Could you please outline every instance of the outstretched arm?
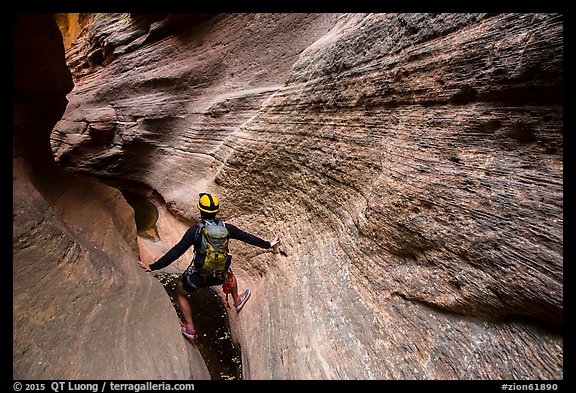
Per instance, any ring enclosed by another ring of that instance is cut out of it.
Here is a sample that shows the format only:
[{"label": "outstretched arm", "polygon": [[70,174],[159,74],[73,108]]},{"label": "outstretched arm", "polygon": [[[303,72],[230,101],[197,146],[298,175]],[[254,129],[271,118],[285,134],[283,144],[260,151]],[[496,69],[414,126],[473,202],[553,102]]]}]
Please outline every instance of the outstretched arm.
[{"label": "outstretched arm", "polygon": [[226,226],[229,232],[230,238],[236,239],[255,246],[266,249],[273,247],[279,243],[280,243],[280,237],[276,235],[275,239],[270,242],[244,231],[231,224],[227,223],[226,222]]},{"label": "outstretched arm", "polygon": [[182,255],[194,244],[195,234],[197,228],[195,226],[188,229],[180,241],[165,254],[155,262],[149,265],[147,265],[140,261],[138,261],[138,265],[146,271],[148,272],[161,269],[169,265],[179,258]]}]

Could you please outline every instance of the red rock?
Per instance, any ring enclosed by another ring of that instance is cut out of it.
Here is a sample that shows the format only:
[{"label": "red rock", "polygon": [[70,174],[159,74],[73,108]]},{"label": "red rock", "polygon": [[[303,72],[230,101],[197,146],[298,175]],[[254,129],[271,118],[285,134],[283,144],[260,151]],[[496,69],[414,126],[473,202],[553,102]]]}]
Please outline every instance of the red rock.
[{"label": "red rock", "polygon": [[[94,22],[84,38],[72,45],[67,57],[77,79],[62,120],[56,126],[50,139],[58,163],[70,170],[88,175],[121,189],[153,197],[164,220],[158,224],[159,243],[150,248],[140,245],[150,259],[173,246],[179,226],[195,220],[197,192],[212,191],[221,195],[222,217],[262,237],[283,236],[282,254],[263,253],[240,244],[235,247],[235,270],[241,287],[251,287],[253,296],[240,317],[230,316],[235,340],[241,344],[245,379],[562,379],[563,251],[563,18],[555,14],[285,14],[235,14],[200,17],[185,23],[186,18],[107,15]],[[183,259],[176,264],[181,268],[190,260]]]}]

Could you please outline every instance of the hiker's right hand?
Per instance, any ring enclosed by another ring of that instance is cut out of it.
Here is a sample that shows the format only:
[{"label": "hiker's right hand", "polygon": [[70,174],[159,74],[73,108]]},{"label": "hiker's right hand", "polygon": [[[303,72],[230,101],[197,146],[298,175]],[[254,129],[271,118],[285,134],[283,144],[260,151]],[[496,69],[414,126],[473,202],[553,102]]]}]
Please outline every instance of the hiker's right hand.
[{"label": "hiker's right hand", "polygon": [[151,272],[151,270],[149,266],[149,265],[146,264],[139,260],[138,261],[138,265],[147,272]]}]

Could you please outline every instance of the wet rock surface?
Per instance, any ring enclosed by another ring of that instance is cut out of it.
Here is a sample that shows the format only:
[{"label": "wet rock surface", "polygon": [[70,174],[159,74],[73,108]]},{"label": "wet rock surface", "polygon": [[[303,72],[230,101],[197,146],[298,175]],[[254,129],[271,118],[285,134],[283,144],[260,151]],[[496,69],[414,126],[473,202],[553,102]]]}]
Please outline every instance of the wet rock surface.
[{"label": "wet rock surface", "polygon": [[[117,14],[95,19],[86,38],[67,50],[76,80],[65,114],[52,133],[52,148],[58,164],[128,191],[155,198],[159,206],[158,241],[138,241],[150,262],[169,249],[195,218],[198,191],[211,191],[221,196],[223,218],[268,240],[277,232],[283,236],[282,252],[275,254],[234,243],[234,264],[240,287],[252,289],[252,297],[241,315],[230,317],[233,339],[241,344],[243,379],[562,379],[563,271],[563,18],[555,14],[259,14],[209,15],[189,20],[157,15],[154,20]],[[102,48],[101,62],[83,63],[84,55]],[[181,269],[190,262],[188,254],[174,265]]]},{"label": "wet rock surface", "polygon": [[[232,340],[226,309],[220,298],[213,289],[206,288],[198,290],[187,297],[193,313],[194,326],[198,336],[194,342],[187,345],[197,347],[206,363],[212,380],[238,380],[242,378],[241,363],[241,355],[239,347],[235,346]],[[155,276],[164,287],[182,321],[184,321],[175,300],[175,287],[180,278],[180,274],[167,274],[161,273]]]}]

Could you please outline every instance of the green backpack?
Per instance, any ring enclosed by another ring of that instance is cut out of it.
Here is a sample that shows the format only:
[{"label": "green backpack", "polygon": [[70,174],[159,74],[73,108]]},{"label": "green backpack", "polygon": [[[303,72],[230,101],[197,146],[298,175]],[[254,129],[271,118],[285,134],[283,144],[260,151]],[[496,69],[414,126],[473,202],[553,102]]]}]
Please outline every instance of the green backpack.
[{"label": "green backpack", "polygon": [[202,245],[200,254],[204,256],[204,261],[199,273],[205,276],[211,276],[216,278],[223,279],[230,264],[230,258],[228,246],[229,240],[229,234],[224,222],[219,220],[218,224],[211,222],[205,222],[202,226]]}]

